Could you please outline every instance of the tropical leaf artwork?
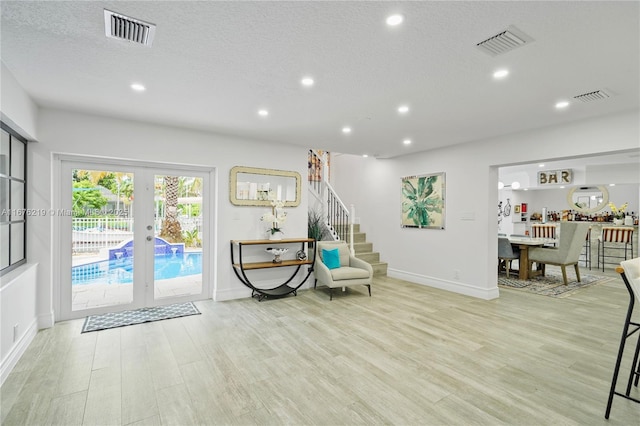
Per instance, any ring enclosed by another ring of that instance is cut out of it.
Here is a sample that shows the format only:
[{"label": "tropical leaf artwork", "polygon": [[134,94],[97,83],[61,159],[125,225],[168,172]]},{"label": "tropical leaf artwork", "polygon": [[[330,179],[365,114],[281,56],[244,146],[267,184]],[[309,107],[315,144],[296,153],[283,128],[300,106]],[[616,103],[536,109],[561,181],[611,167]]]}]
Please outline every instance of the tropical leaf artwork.
[{"label": "tropical leaf artwork", "polygon": [[430,175],[414,176],[402,178],[402,227],[429,228],[444,229],[444,173]]}]

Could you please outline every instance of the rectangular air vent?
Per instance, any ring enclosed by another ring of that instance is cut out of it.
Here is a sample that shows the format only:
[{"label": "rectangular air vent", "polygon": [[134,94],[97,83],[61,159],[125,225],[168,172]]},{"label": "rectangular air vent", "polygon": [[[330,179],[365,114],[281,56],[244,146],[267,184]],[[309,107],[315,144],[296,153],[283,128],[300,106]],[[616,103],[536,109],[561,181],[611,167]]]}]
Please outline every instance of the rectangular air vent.
[{"label": "rectangular air vent", "polygon": [[105,9],[104,11],[105,33],[107,37],[114,38],[144,45],[145,46],[151,46],[154,38],[156,26],[153,24],[119,14]]},{"label": "rectangular air vent", "polygon": [[481,42],[476,45],[479,49],[492,56],[500,55],[525,45],[533,41],[533,39],[516,28],[511,25],[509,28]]},{"label": "rectangular air vent", "polygon": [[603,100],[609,98],[610,94],[602,90],[594,91],[575,96],[574,95],[574,99],[578,100],[585,103],[594,101]]}]

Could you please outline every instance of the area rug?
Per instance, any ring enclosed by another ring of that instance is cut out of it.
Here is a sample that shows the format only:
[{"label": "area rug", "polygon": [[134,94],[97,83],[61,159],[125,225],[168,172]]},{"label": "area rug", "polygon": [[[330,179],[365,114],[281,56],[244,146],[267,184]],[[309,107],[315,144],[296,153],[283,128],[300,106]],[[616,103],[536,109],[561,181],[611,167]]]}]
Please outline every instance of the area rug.
[{"label": "area rug", "polygon": [[611,277],[581,274],[581,282],[576,281],[575,273],[567,271],[569,284],[564,286],[561,272],[553,272],[547,271],[545,276],[537,276],[533,277],[528,280],[519,280],[516,275],[510,275],[508,279],[505,274],[501,272],[498,276],[498,283],[499,287],[519,290],[541,295],[560,298],[569,296],[577,292],[582,289],[598,284],[610,281],[615,279]]},{"label": "area rug", "polygon": [[183,303],[133,310],[89,316],[86,319],[82,329],[82,333],[102,330],[155,321],[200,314],[200,312],[192,302]]}]

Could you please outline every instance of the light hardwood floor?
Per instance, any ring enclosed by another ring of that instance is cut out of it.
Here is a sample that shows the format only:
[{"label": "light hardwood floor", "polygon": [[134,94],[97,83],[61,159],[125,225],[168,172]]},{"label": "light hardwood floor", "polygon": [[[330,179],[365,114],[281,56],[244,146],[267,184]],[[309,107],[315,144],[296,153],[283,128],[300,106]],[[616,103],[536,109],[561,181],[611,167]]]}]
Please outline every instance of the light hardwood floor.
[{"label": "light hardwood floor", "polygon": [[[2,425],[197,425],[305,424],[492,425],[640,425],[640,405],[616,396],[609,422],[603,416],[628,297],[621,280],[595,285],[563,300],[502,289],[499,300],[485,301],[388,278],[376,278],[370,299],[364,286],[337,293],[330,303],[326,289],[302,291],[295,297],[259,302],[249,299],[224,302],[202,301],[196,303],[203,315],[81,334],[82,320],[63,322],[39,333],[1,389]],[[640,393],[636,387],[632,392],[637,399]],[[623,371],[628,372],[628,356]]]}]

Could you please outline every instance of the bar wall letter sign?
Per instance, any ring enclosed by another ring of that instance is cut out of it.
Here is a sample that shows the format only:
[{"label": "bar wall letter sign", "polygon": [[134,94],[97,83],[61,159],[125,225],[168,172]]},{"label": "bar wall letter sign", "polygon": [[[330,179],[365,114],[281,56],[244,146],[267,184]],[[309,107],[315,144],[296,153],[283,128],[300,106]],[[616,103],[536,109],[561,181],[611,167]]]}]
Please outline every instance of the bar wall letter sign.
[{"label": "bar wall letter sign", "polygon": [[538,185],[561,184],[568,184],[572,182],[572,169],[567,169],[563,170],[548,171],[538,172]]}]

